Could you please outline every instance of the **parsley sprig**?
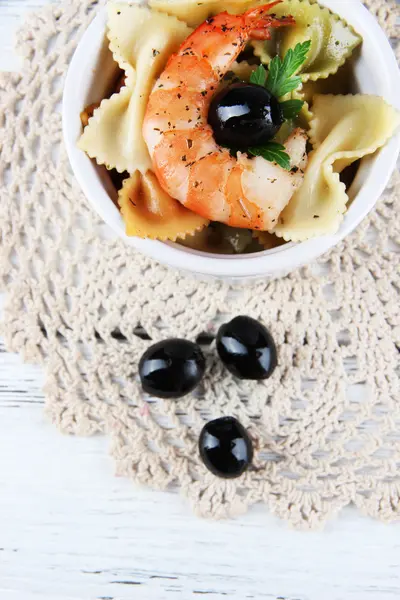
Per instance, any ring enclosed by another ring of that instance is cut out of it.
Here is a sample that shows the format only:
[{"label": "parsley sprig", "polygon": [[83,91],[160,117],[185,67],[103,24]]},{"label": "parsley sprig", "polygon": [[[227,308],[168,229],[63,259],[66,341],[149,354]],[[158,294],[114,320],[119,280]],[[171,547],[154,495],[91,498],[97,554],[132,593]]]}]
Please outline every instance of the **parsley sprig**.
[{"label": "parsley sprig", "polygon": [[[250,83],[264,86],[271,94],[277,98],[282,98],[282,97],[298,88],[301,83],[301,78],[295,75],[306,59],[311,46],[311,40],[306,42],[297,44],[294,49],[289,49],[282,60],[278,55],[270,61],[268,73],[262,64],[253,72],[250,78]],[[249,148],[248,152],[255,156],[261,156],[271,162],[275,162],[286,170],[290,170],[290,158],[284,146],[272,141],[262,146]],[[289,100],[279,103],[285,120],[289,120],[295,118],[300,112],[304,104],[302,100]]]},{"label": "parsley sprig", "polygon": [[278,55],[270,61],[269,68],[268,77],[265,84],[266,88],[276,97],[279,98],[298,88],[301,83],[301,78],[294,75],[299,69],[306,59],[311,46],[311,40],[297,44],[294,49],[289,49],[282,60]]},{"label": "parsley sprig", "polygon": [[286,151],[284,146],[276,142],[271,141],[264,145],[259,147],[255,147],[249,148],[248,152],[254,156],[260,156],[269,161],[277,163],[278,165],[287,170],[290,170],[290,158]]},{"label": "parsley sprig", "polygon": [[258,85],[265,86],[265,85],[267,81],[267,72],[263,65],[259,65],[256,70],[251,73],[250,79],[250,83],[256,84]]}]

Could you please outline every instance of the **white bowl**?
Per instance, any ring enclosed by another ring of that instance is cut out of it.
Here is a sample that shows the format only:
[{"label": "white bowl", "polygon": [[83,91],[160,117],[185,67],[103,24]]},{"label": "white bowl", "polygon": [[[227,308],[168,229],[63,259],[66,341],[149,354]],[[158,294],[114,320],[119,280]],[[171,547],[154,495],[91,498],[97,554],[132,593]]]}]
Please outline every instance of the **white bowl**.
[{"label": "white bowl", "polygon": [[[176,244],[136,238],[126,236],[124,223],[118,210],[112,200],[115,196],[115,191],[104,168],[100,168],[76,146],[82,131],[80,113],[87,105],[103,98],[115,74],[116,66],[109,51],[106,36],[106,13],[103,8],[99,13],[81,39],[70,65],[65,84],[63,102],[63,125],[65,142],[73,171],[86,197],[103,220],[128,244],[135,246],[138,250],[162,263],[198,274],[207,275],[233,280],[260,277],[278,277],[312,261],[338,243],[360,223],[373,207],[384,190],[395,167],[400,147],[400,134],[393,138],[386,146],[373,156],[363,159],[354,182],[349,192],[351,203],[339,231],[334,235],[317,238],[298,244],[290,243],[274,249],[248,255],[224,256],[192,250]],[[320,0],[320,3],[338,14],[354,27],[364,40],[359,58],[356,62],[354,73],[356,86],[359,92],[380,95],[391,105],[400,108],[400,75],[396,60],[386,36],[377,22],[359,0]]]}]

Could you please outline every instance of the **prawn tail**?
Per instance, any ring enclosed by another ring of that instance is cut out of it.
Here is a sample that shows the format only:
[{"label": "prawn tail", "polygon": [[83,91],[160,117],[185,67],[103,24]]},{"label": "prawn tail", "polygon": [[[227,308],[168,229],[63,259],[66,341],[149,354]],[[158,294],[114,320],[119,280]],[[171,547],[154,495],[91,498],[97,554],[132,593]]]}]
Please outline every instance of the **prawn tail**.
[{"label": "prawn tail", "polygon": [[295,19],[291,16],[287,16],[279,18],[274,15],[268,14],[273,7],[281,3],[282,0],[275,0],[274,2],[248,10],[245,14],[245,23],[249,33],[248,34],[250,39],[257,40],[267,40],[271,38],[270,28],[276,28],[295,25]]}]

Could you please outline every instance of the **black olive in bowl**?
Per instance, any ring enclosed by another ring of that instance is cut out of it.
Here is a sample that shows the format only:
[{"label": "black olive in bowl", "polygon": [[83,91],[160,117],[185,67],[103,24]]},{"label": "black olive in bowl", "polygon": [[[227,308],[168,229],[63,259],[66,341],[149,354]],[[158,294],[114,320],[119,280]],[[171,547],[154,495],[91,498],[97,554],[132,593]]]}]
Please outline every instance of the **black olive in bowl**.
[{"label": "black olive in bowl", "polygon": [[206,365],[204,356],[199,346],[192,342],[180,339],[169,339],[152,345],[143,355],[139,364],[139,374],[144,392],[154,396],[164,398],[178,398],[186,395],[195,389],[203,377]]},{"label": "black olive in bowl", "polygon": [[216,142],[220,145],[240,150],[246,150],[250,147],[263,145],[274,138],[284,121],[281,109],[278,100],[265,88],[256,84],[238,83],[227,87],[215,95],[211,102],[208,117],[208,121],[212,128]]},{"label": "black olive in bowl", "polygon": [[246,430],[239,421],[232,417],[224,417],[209,422],[203,427],[199,440],[199,447],[200,455],[206,467],[215,475],[222,478],[235,478],[241,476],[251,463],[253,456],[253,449],[251,440]]},{"label": "black olive in bowl", "polygon": [[260,380],[270,378],[277,365],[277,353],[274,341],[270,333],[261,323],[247,316],[238,316],[228,323],[221,326],[217,336],[217,350],[222,361],[230,372],[235,376],[241,379]]}]

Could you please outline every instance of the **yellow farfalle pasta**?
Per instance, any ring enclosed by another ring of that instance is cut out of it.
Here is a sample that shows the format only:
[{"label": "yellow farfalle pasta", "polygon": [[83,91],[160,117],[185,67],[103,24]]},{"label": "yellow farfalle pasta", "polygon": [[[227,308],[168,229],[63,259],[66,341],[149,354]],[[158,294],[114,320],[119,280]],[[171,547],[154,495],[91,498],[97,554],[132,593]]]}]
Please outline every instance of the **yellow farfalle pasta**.
[{"label": "yellow farfalle pasta", "polygon": [[246,61],[242,61],[239,63],[235,61],[231,66],[230,70],[235,76],[241,80],[248,82],[250,79],[252,73],[257,69],[257,65],[251,65]]},{"label": "yellow farfalle pasta", "polygon": [[337,72],[350,56],[355,48],[362,42],[362,38],[345,21],[318,4],[307,0],[283,0],[283,2],[273,7],[272,12],[279,16],[293,15],[297,23],[292,27],[287,27],[276,31],[271,41],[263,42],[252,42],[255,54],[259,57],[264,64],[268,64],[277,53],[282,57],[299,43],[311,40],[311,47],[306,60],[302,66],[299,74],[304,82],[327,77]]},{"label": "yellow farfalle pasta", "polygon": [[348,199],[345,186],[340,180],[339,175],[346,167],[362,157],[372,154],[386,143],[400,124],[400,114],[380,97],[365,95],[318,95],[314,97],[313,111],[314,117],[310,124],[310,140],[314,149],[309,156],[309,161],[302,186],[294,195],[280,216],[279,223],[273,232],[287,241],[301,241],[318,236],[336,233],[342,221]]},{"label": "yellow farfalle pasta", "polygon": [[103,100],[86,127],[79,142],[79,147],[100,164],[104,164],[109,168],[115,168],[120,172],[128,171],[132,175],[137,169],[143,173],[151,168],[151,160],[142,135],[142,125],[149,95],[156,79],[162,71],[170,55],[177,50],[182,42],[191,33],[191,29],[185,24],[173,17],[134,5],[119,3],[109,3],[107,8],[108,12],[108,35],[114,59],[125,72],[126,76],[124,87],[110,98]]},{"label": "yellow farfalle pasta", "polygon": [[304,104],[299,116],[298,124],[307,130],[313,117],[312,108],[313,97],[318,94],[339,94],[344,95],[352,92],[354,83],[351,64],[348,60],[335,74],[325,79],[319,79],[315,81],[310,80],[304,83],[296,90],[291,94],[291,98],[302,100]]},{"label": "yellow farfalle pasta", "polygon": [[118,201],[126,226],[126,235],[161,240],[170,240],[174,241],[179,238],[191,235],[207,226],[209,221],[187,209],[180,203],[168,195],[161,187],[156,176],[151,170],[143,174],[137,170],[131,177],[125,180],[123,186],[118,195]]},{"label": "yellow farfalle pasta", "polygon": [[238,14],[244,12],[248,8],[258,3],[253,0],[149,0],[149,6],[154,9],[176,17],[181,20],[186,22],[190,27],[198,27],[207,17],[226,11],[232,14]]}]

